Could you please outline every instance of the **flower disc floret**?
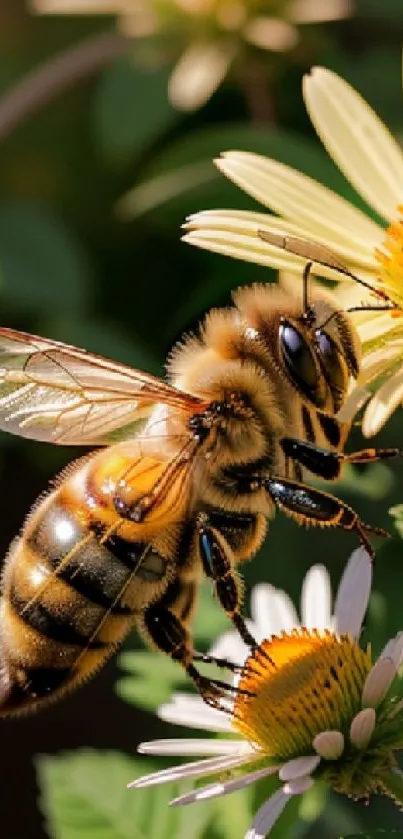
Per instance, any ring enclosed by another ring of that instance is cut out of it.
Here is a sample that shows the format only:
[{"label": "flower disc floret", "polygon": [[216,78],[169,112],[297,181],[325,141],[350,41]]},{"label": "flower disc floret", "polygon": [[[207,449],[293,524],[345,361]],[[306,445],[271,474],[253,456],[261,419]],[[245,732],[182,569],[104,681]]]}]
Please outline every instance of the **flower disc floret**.
[{"label": "flower disc floret", "polygon": [[361,697],[365,680],[371,668],[370,650],[363,651],[349,635],[338,636],[328,630],[322,633],[303,629],[263,642],[248,661],[245,674],[239,684],[240,692],[237,697],[234,709],[234,727],[248,739],[258,744],[262,751],[277,760],[289,760],[312,750],[312,744],[316,735],[325,730],[337,730],[347,734],[352,718],[361,710]]}]

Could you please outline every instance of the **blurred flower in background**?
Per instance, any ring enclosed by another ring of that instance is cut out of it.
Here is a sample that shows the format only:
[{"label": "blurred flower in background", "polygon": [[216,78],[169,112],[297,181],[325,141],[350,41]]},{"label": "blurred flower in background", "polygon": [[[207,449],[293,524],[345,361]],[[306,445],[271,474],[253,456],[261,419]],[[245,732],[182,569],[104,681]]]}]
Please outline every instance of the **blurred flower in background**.
[{"label": "blurred flower in background", "polygon": [[377,295],[365,295],[361,287],[330,267],[319,266],[317,272],[323,277],[348,280],[334,292],[342,308],[366,306],[381,307],[385,294],[394,308],[387,311],[361,311],[354,316],[363,348],[363,362],[358,381],[339,417],[348,422],[371,395],[365,386],[375,384],[378,388],[365,410],[362,428],[366,436],[374,435],[403,400],[403,186],[403,151],[386,127],[360,95],[337,74],[322,68],[315,68],[304,80],[303,89],[305,102],[314,127],[330,155],[346,177],[372,209],[388,226],[379,223],[327,188],[301,173],[279,162],[246,152],[228,151],[216,162],[219,170],[267,208],[279,214],[280,218],[244,211],[205,211],[190,217],[187,222],[185,240],[194,245],[248,261],[300,273],[308,258],[284,249],[284,235],[323,244],[334,252],[346,269],[373,286]]},{"label": "blurred flower in background", "polygon": [[42,14],[117,15],[120,30],[129,39],[141,39],[148,45],[147,60],[156,63],[162,59],[174,61],[175,65],[169,81],[169,95],[174,107],[185,110],[192,110],[201,106],[208,100],[233,66],[245,65],[250,55],[250,48],[280,53],[294,49],[300,38],[299,24],[309,24],[342,19],[352,14],[355,0],[326,0],[326,4],[312,0],[31,0],[31,9]]}]

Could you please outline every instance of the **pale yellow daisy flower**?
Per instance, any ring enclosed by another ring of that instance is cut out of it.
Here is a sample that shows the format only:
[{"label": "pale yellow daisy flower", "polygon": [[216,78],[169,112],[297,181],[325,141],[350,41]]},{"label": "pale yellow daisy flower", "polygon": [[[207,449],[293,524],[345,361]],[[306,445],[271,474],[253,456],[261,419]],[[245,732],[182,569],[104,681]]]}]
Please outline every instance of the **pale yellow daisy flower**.
[{"label": "pale yellow daisy flower", "polygon": [[352,13],[354,0],[327,0],[324,4],[313,0],[224,0],[31,0],[31,9],[40,14],[116,15],[120,30],[129,38],[155,38],[155,44],[161,53],[176,61],[169,83],[169,93],[172,103],[180,109],[191,110],[206,102],[226,76],[236,59],[244,59],[246,47],[277,52],[288,51],[297,45],[300,36],[298,25],[341,19]]},{"label": "pale yellow daisy flower", "polygon": [[[385,126],[366,102],[346,81],[327,69],[314,68],[303,82],[304,100],[315,129],[330,155],[349,181],[385,223],[378,224],[353,205],[309,177],[277,161],[246,152],[228,151],[217,161],[218,168],[246,192],[280,217],[257,212],[222,210],[204,211],[189,218],[185,226],[188,232],[183,239],[194,245],[251,262],[301,274],[301,270],[308,260],[305,254],[286,247],[293,238],[312,241],[330,249],[348,272],[343,276],[328,265],[315,266],[315,272],[327,278],[347,280],[334,293],[343,308],[365,305],[382,306],[388,296],[393,310],[381,312],[362,312],[353,315],[363,347],[363,362],[359,380],[341,413],[340,418],[347,421],[371,394],[363,387],[369,384],[379,386],[364,412],[363,432],[367,437],[375,434],[403,399],[403,151]],[[378,291],[378,298],[349,280],[348,270]]]},{"label": "pale yellow daisy flower", "polygon": [[[261,839],[269,832],[289,800],[304,793],[319,779],[331,788],[350,797],[367,800],[374,794],[384,794],[401,803],[403,799],[403,777],[396,764],[396,752],[403,747],[402,720],[402,686],[397,677],[403,651],[403,635],[399,634],[387,644],[374,665],[370,648],[361,649],[358,640],[371,588],[372,566],[367,553],[360,547],[350,558],[339,589],[332,618],[329,605],[321,611],[316,600],[308,609],[309,620],[319,618],[320,627],[289,627],[261,644],[249,657],[234,700],[224,699],[224,712],[204,706],[201,699],[192,695],[174,697],[172,702],[161,709],[161,717],[173,722],[217,733],[220,737],[196,739],[173,739],[144,743],[138,748],[144,754],[195,757],[200,759],[139,778],[128,785],[137,789],[183,779],[217,778],[173,800],[171,805],[180,806],[226,795],[275,776],[277,789],[273,794],[272,783],[267,799],[257,813],[244,839]],[[310,580],[309,587],[318,591],[324,582],[321,571],[317,580]],[[284,605],[283,592],[279,601]]]}]

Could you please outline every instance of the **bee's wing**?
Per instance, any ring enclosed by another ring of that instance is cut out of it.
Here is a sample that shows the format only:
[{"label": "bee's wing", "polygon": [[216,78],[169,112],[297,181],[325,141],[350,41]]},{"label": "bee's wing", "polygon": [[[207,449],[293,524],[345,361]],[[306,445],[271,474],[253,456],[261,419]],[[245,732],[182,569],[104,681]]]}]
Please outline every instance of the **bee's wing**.
[{"label": "bee's wing", "polygon": [[178,390],[156,377],[58,342],[5,328],[0,328],[0,429],[28,438],[60,444],[104,445],[133,435],[137,423],[147,417],[157,403],[172,406],[190,415],[203,409],[205,402]]}]

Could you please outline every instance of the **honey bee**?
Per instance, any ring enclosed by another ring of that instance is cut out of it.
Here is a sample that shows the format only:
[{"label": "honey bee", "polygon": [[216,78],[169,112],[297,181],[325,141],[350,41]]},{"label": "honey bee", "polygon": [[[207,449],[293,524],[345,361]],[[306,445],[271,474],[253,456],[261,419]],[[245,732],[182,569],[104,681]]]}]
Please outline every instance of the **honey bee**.
[{"label": "honey bee", "polygon": [[336,497],[304,483],[306,471],[328,480],[336,478],[345,462],[361,463],[397,455],[397,449],[367,449],[351,454],[343,453],[350,426],[339,422],[336,415],[344,401],[351,377],[357,377],[360,363],[359,340],[348,313],[339,311],[324,291],[307,287],[312,263],[344,269],[324,247],[310,245],[302,293],[297,288],[294,294],[272,285],[253,285],[234,292],[234,307],[209,311],[197,336],[186,336],[168,359],[168,382],[64,344],[5,328],[0,329],[0,428],[24,437],[64,445],[94,446],[98,449],[69,466],[30,512],[20,535],[12,543],[3,572],[0,611],[0,716],[42,707],[81,683],[101,667],[134,625],[146,641],[181,664],[207,702],[215,703],[223,684],[201,674],[196,664],[207,658],[194,650],[191,627],[201,576],[209,577],[219,602],[247,645],[256,645],[241,614],[242,587],[236,568],[255,554],[265,536],[268,521],[277,507],[301,524],[353,530],[372,555],[367,533],[386,535],[383,530],[363,523],[354,510]]}]

